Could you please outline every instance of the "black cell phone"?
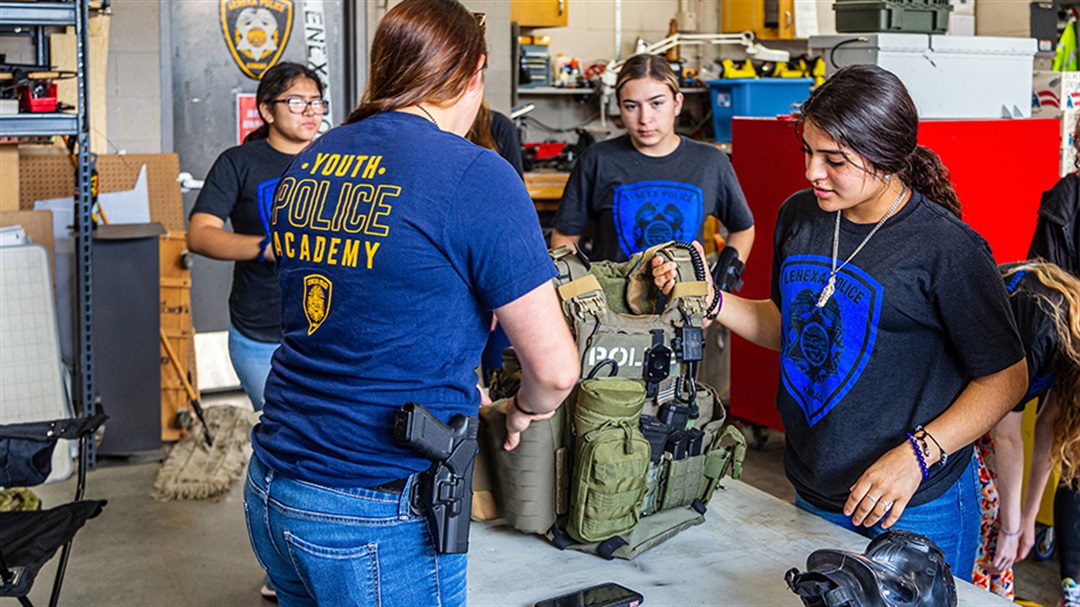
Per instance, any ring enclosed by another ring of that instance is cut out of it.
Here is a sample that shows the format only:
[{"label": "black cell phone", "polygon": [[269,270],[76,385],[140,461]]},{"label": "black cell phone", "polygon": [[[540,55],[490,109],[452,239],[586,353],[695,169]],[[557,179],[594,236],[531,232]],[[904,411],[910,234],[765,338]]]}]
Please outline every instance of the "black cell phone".
[{"label": "black cell phone", "polygon": [[594,586],[558,597],[542,600],[536,603],[534,607],[636,607],[644,603],[644,597],[639,593],[618,584],[610,582]]}]

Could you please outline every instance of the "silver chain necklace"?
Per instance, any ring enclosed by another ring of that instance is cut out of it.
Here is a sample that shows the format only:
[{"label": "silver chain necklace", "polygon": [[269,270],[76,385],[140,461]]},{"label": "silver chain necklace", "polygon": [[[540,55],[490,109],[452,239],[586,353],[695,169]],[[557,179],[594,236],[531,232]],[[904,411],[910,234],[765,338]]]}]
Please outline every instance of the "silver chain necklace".
[{"label": "silver chain necklace", "polygon": [[816,305],[817,309],[823,308],[834,293],[837,274],[842,269],[859,253],[872,237],[896,211],[907,192],[906,185],[902,184],[902,190],[900,194],[886,213],[877,223],[857,247],[838,268],[837,268],[839,239],[842,210],[837,210],[832,247],[832,257],[831,270],[826,284],[819,296]]}]

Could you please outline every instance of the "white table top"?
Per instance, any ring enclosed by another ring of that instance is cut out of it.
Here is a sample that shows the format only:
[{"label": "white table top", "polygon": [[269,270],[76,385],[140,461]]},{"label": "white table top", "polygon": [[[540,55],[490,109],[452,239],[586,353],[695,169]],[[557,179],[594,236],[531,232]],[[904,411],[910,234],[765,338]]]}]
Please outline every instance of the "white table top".
[{"label": "white table top", "polygon": [[[807,555],[820,548],[835,548],[861,553],[869,540],[741,482],[727,479],[711,501],[705,523],[687,530],[631,561],[618,560],[608,561],[594,555],[556,549],[540,536],[521,534],[500,522],[472,523],[468,571],[468,603],[472,606],[500,605],[531,606],[534,602],[605,582],[617,582],[642,594],[646,606],[676,605],[743,606],[802,606],[800,599],[788,589],[783,576],[792,566],[804,571]],[[1012,603],[964,582],[956,582],[960,606],[1014,605]]]}]

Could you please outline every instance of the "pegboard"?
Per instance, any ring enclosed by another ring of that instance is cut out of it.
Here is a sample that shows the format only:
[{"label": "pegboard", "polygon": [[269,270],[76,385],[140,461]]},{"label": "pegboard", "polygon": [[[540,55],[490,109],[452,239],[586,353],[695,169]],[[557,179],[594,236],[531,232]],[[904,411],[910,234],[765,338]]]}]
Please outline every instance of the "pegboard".
[{"label": "pegboard", "polygon": [[[179,173],[179,163],[177,154],[100,155],[97,160],[97,169],[100,181],[100,192],[106,193],[130,190],[134,188],[141,166],[146,165],[151,220],[160,223],[169,231],[185,229],[182,198],[179,185],[176,180]],[[19,163],[20,185],[20,209],[32,210],[34,201],[67,197],[74,197],[74,167],[68,156],[60,154],[21,155]]]}]

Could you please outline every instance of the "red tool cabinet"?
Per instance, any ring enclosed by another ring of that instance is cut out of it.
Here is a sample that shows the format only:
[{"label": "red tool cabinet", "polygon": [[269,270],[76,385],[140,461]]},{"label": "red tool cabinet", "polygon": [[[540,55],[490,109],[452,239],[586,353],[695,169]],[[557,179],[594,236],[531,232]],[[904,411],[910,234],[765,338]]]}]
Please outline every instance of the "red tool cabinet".
[{"label": "red tool cabinet", "polygon": [[[964,220],[988,240],[998,263],[1024,259],[1035,227],[1040,196],[1058,180],[1061,126],[1057,118],[1017,119],[927,120],[920,123],[919,142],[936,151],[948,169],[963,207]],[[773,239],[777,210],[790,194],[809,186],[804,177],[804,160],[794,120],[788,118],[737,118],[733,119],[732,162],[755,217],[756,239],[743,276],[744,286],[739,295],[755,299],[769,298]],[[779,381],[778,353],[746,342],[732,335],[730,415],[748,422],[782,431],[774,400]]]}]

